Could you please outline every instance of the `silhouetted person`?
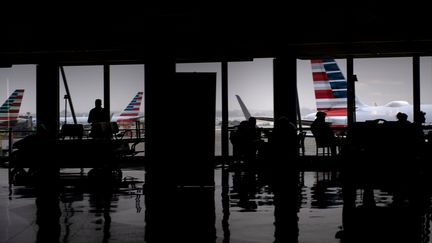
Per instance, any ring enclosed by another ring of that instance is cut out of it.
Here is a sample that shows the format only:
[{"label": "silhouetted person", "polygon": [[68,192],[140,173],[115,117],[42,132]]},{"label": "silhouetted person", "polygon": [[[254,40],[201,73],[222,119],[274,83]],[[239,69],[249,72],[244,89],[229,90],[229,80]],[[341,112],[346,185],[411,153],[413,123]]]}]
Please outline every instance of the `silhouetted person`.
[{"label": "silhouetted person", "polygon": [[242,121],[236,128],[235,130],[231,132],[230,136],[230,140],[233,146],[233,153],[235,158],[240,161],[244,161],[246,154],[247,150],[248,136],[248,122],[246,121]]},{"label": "silhouetted person", "polygon": [[419,124],[423,124],[426,123],[426,116],[425,118],[426,112],[420,111],[419,120]]},{"label": "silhouetted person", "polygon": [[96,99],[95,102],[95,107],[90,110],[89,114],[88,121],[91,125],[91,131],[90,136],[94,138],[103,138],[110,137],[110,128],[109,123],[110,121],[109,116],[106,110],[102,107],[102,103],[101,99]]},{"label": "silhouetted person", "polygon": [[410,120],[409,122],[408,119],[408,115],[406,113],[398,112],[396,116],[398,123],[401,124],[405,125],[407,124],[411,124]]},{"label": "silhouetted person", "polygon": [[397,142],[401,145],[400,147],[402,148],[408,146],[412,146],[415,141],[416,133],[413,123],[408,120],[408,116],[406,113],[398,112],[396,116],[397,120],[396,124],[398,131],[397,129],[398,134],[396,134],[397,140]]},{"label": "silhouetted person", "polygon": [[102,122],[106,122],[109,121],[108,116],[106,111],[102,106],[102,100],[100,99],[96,99],[95,102],[95,107],[90,110],[88,119],[88,123]]},{"label": "silhouetted person", "polygon": [[399,111],[396,116],[398,120],[397,122],[399,131],[397,142],[401,145],[398,149],[401,151],[405,150],[407,156],[414,158],[420,154],[424,152],[425,141],[425,137],[423,130],[422,125],[425,121],[425,113],[421,111],[420,114],[420,120],[414,124],[408,120],[408,115]]},{"label": "silhouetted person", "polygon": [[261,141],[261,130],[257,125],[256,118],[254,117],[250,117],[248,120],[249,125],[250,133],[252,137],[251,139],[257,142]]},{"label": "silhouetted person", "polygon": [[234,149],[234,153],[238,160],[248,163],[250,163],[255,160],[259,142],[260,142],[259,138],[257,137],[257,133],[255,125],[253,121],[249,120],[244,120],[238,125],[236,130],[231,133],[230,139],[233,145]]},{"label": "silhouetted person", "polygon": [[257,126],[256,118],[251,116],[248,120],[248,131],[250,143],[250,148],[249,155],[250,153],[250,158],[252,161],[256,158],[258,150],[262,145],[261,134],[261,130],[262,129]]},{"label": "silhouetted person", "polygon": [[336,155],[336,150],[337,140],[332,129],[331,128],[328,123],[325,122],[325,117],[328,115],[324,112],[318,111],[316,114],[316,119],[312,122],[311,127],[311,131],[315,138],[316,143],[322,146],[329,146],[331,149],[331,153],[333,156]]}]

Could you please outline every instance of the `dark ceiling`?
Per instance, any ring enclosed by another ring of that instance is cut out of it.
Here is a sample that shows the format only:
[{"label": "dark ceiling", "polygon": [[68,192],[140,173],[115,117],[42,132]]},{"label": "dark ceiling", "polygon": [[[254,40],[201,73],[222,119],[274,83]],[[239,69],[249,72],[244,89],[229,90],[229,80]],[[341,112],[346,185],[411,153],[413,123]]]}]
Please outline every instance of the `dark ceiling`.
[{"label": "dark ceiling", "polygon": [[303,1],[291,6],[292,3],[243,6],[225,5],[215,2],[214,6],[172,7],[157,8],[138,5],[134,6],[118,6],[90,8],[79,6],[54,9],[52,5],[42,10],[16,10],[0,17],[2,32],[0,40],[0,63],[7,64],[37,63],[48,61],[70,64],[99,63],[144,63],[148,60],[156,58],[175,58],[177,62],[205,62],[226,60],[231,61],[265,57],[292,56],[299,58],[331,56],[336,58],[355,57],[376,57],[426,55],[432,55],[432,33],[429,26],[432,20],[429,8],[421,5],[388,4],[362,1],[361,5],[348,1],[350,5],[342,5],[327,1],[318,4],[308,1]]}]

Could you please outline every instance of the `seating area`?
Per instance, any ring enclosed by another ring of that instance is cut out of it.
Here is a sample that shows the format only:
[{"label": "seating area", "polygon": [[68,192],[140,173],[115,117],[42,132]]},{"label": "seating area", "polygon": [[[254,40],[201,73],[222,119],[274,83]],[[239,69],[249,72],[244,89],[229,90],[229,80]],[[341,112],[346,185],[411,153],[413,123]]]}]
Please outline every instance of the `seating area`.
[{"label": "seating area", "polygon": [[316,150],[315,156],[331,156],[331,146],[329,144],[320,142],[319,139],[318,140],[315,136]]},{"label": "seating area", "polygon": [[[63,124],[60,131],[59,136],[60,140],[71,139],[81,139],[85,138],[85,139],[98,137],[99,138],[103,137],[104,138],[109,138],[118,140],[119,139],[124,139],[125,135],[129,134],[133,131],[129,129],[120,129],[117,122],[111,122],[107,123],[103,123],[93,124],[91,132],[85,130],[83,124]],[[97,136],[102,135],[104,136]]]}]

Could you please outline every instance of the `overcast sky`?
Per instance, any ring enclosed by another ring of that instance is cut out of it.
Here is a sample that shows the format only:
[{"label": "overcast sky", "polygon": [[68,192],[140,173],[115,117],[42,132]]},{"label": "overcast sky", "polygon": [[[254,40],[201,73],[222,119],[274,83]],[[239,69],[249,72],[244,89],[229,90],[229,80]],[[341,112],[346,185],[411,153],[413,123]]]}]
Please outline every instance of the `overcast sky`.
[{"label": "overcast sky", "polygon": [[[383,105],[392,100],[406,100],[412,103],[412,58],[377,58],[373,59],[354,59],[354,72],[359,80],[356,84],[356,93],[360,100],[369,105]],[[272,66],[273,59],[258,59],[248,62],[231,62],[228,67],[229,91],[229,110],[236,110],[240,109],[234,94],[240,95],[251,111],[269,111],[273,109],[272,83],[273,75]],[[103,71],[102,66],[76,66],[74,67],[65,67],[65,72],[74,105],[75,112],[86,112],[93,107],[95,98],[103,98]],[[111,67],[111,111],[121,111],[130,101],[138,91],[144,91],[144,65],[118,65]],[[25,89],[24,99],[20,112],[22,114],[35,112],[35,80],[36,72],[35,65],[17,65],[10,68],[0,68],[0,102],[4,102],[13,90],[19,88]],[[313,110],[316,108],[312,81],[310,60],[298,60],[298,88],[301,107]],[[432,57],[421,58],[421,79],[422,103],[432,103],[432,73]],[[177,64],[177,72],[217,72],[217,85],[218,109],[220,109],[220,63],[196,63],[194,64]],[[61,79],[60,94],[60,110],[64,110],[64,98],[65,90]],[[346,76],[346,60],[337,60],[342,71]]]},{"label": "overcast sky", "polygon": [[[356,82],[356,93],[359,99],[366,104],[371,105],[384,105],[393,100],[405,100],[412,103],[412,58],[377,58],[373,59],[354,59],[354,72],[358,78],[358,82]],[[230,62],[228,68],[229,90],[229,110],[241,109],[240,108],[234,95],[239,94],[250,110],[257,112],[271,110],[273,109],[273,87],[272,83],[273,77],[273,59],[270,58],[266,59],[256,59],[252,62]],[[312,110],[316,109],[312,77],[311,65],[309,60],[297,60],[297,72],[299,99],[301,107]],[[432,103],[432,62],[430,57],[421,58],[421,85],[422,103]],[[177,66],[177,71],[212,71],[219,72],[220,68],[220,64],[182,64]],[[342,59],[336,60],[345,76],[346,76],[346,61]],[[220,75],[218,75],[218,83],[220,83]],[[218,85],[218,92],[220,88]]]}]

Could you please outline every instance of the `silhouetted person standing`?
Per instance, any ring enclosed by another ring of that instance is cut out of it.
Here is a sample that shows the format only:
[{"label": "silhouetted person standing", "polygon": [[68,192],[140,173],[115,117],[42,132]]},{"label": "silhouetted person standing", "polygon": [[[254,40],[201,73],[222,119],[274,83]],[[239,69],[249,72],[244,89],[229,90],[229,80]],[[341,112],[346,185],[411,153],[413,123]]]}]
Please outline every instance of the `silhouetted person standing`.
[{"label": "silhouetted person standing", "polygon": [[106,137],[110,135],[109,128],[109,118],[108,114],[104,108],[102,107],[102,103],[101,99],[96,99],[95,102],[95,107],[90,110],[89,114],[88,121],[91,125],[91,131],[90,136],[94,138],[101,138]]},{"label": "silhouetted person standing", "polygon": [[100,99],[96,99],[95,102],[95,107],[90,110],[88,119],[88,123],[105,122],[109,122],[108,115],[106,111],[102,106],[102,100]]}]

